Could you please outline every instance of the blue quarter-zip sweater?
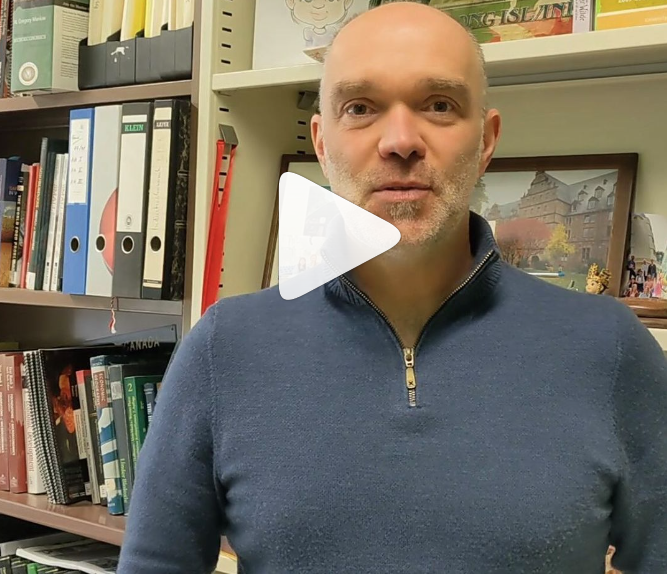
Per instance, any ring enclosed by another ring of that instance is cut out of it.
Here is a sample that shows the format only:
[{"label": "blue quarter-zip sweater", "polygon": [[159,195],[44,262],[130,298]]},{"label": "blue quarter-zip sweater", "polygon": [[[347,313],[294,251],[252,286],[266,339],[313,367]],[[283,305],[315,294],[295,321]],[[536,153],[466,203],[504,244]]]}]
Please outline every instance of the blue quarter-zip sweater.
[{"label": "blue quarter-zip sweater", "polygon": [[488,224],[471,214],[471,245],[476,267],[471,279],[430,319],[413,353],[406,352],[385,320],[354,288],[339,278],[295,301],[282,300],[276,288],[223,300],[210,309],[185,338],[165,378],[140,462],[118,574],[201,574],[213,571],[222,534],[226,534],[239,557],[239,570],[247,574],[424,574],[602,574],[608,544],[617,546],[614,565],[626,574],[667,574],[667,363],[658,344],[627,307],[610,297],[583,294],[556,287],[500,262]]}]

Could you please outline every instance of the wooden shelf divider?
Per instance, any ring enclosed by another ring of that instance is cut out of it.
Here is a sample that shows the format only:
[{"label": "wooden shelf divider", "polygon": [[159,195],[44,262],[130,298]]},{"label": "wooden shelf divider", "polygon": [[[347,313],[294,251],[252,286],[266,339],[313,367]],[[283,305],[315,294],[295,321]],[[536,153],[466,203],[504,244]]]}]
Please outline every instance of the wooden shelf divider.
[{"label": "wooden shelf divider", "polygon": [[75,92],[58,93],[30,96],[19,96],[0,100],[0,115],[12,112],[22,112],[46,109],[69,108],[136,101],[186,96],[190,96],[192,92],[192,80],[182,80],[180,81],[162,82],[158,83],[86,90]]},{"label": "wooden shelf divider", "polygon": [[125,527],[125,516],[111,516],[106,507],[89,503],[79,503],[75,505],[54,505],[49,503],[46,495],[13,494],[6,492],[0,492],[0,514],[9,516],[48,527],[119,546],[122,544]]},{"label": "wooden shelf divider", "polygon": [[[0,290],[0,303],[35,306],[82,309],[101,310],[111,309],[111,298],[105,297],[71,295],[55,292],[36,291],[26,289],[6,288]],[[114,308],[117,311],[181,316],[183,305],[181,301],[170,301],[139,299],[127,299],[119,298]]]}]

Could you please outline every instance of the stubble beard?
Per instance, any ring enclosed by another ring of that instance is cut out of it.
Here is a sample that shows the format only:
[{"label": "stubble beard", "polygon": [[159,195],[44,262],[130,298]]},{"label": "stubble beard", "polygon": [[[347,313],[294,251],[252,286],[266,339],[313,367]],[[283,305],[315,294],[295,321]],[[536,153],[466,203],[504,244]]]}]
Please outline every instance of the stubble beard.
[{"label": "stubble beard", "polygon": [[[343,198],[370,211],[396,226],[401,232],[401,242],[386,254],[399,257],[412,255],[415,249],[424,250],[444,242],[457,228],[463,219],[468,216],[470,196],[478,177],[478,168],[481,157],[482,143],[474,152],[461,154],[452,169],[445,172],[439,172],[425,163],[412,166],[396,164],[356,175],[352,174],[344,158],[325,151],[330,185],[333,191]],[[404,179],[415,179],[429,184],[433,195],[428,202],[416,201],[388,202],[382,205],[382,213],[368,208],[371,191],[380,187],[383,183],[397,178]]]}]

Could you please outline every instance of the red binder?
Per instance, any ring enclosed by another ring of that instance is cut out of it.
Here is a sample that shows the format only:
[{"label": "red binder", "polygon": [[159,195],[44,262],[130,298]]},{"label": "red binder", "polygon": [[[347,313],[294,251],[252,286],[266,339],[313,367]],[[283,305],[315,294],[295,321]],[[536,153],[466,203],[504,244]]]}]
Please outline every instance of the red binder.
[{"label": "red binder", "polygon": [[[224,247],[225,233],[230,197],[235,156],[238,143],[232,129],[226,140],[222,139],[217,141],[217,148],[210,214],[208,241],[203,286],[201,316],[205,313],[208,308],[216,302],[221,278],[224,255]],[[219,175],[222,171],[223,157],[229,149],[229,164],[222,193],[219,192]],[[221,129],[224,138],[226,131],[221,125]]]}]

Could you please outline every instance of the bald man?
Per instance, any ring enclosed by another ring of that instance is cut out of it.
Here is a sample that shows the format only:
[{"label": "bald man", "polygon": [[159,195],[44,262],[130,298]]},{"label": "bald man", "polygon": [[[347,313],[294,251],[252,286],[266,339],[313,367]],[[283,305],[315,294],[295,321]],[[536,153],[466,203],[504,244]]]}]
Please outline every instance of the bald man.
[{"label": "bald man", "polygon": [[368,11],[344,27],[329,51],[322,82],[321,111],[312,118],[312,136],[318,158],[334,192],[399,227],[402,239],[394,249],[294,301],[282,300],[277,289],[223,300],[209,310],[185,339],[165,379],[138,468],[119,574],[205,574],[214,568],[222,534],[227,536],[239,558],[239,571],[248,574],[420,574],[602,574],[608,545],[615,545],[614,566],[628,574],[667,573],[667,365],[660,347],[629,309],[609,297],[588,295],[553,286],[502,263],[488,223],[468,210],[472,189],[494,154],[500,131],[499,113],[486,106],[484,68],[479,49],[465,30],[439,11],[419,4],[395,3]]}]

